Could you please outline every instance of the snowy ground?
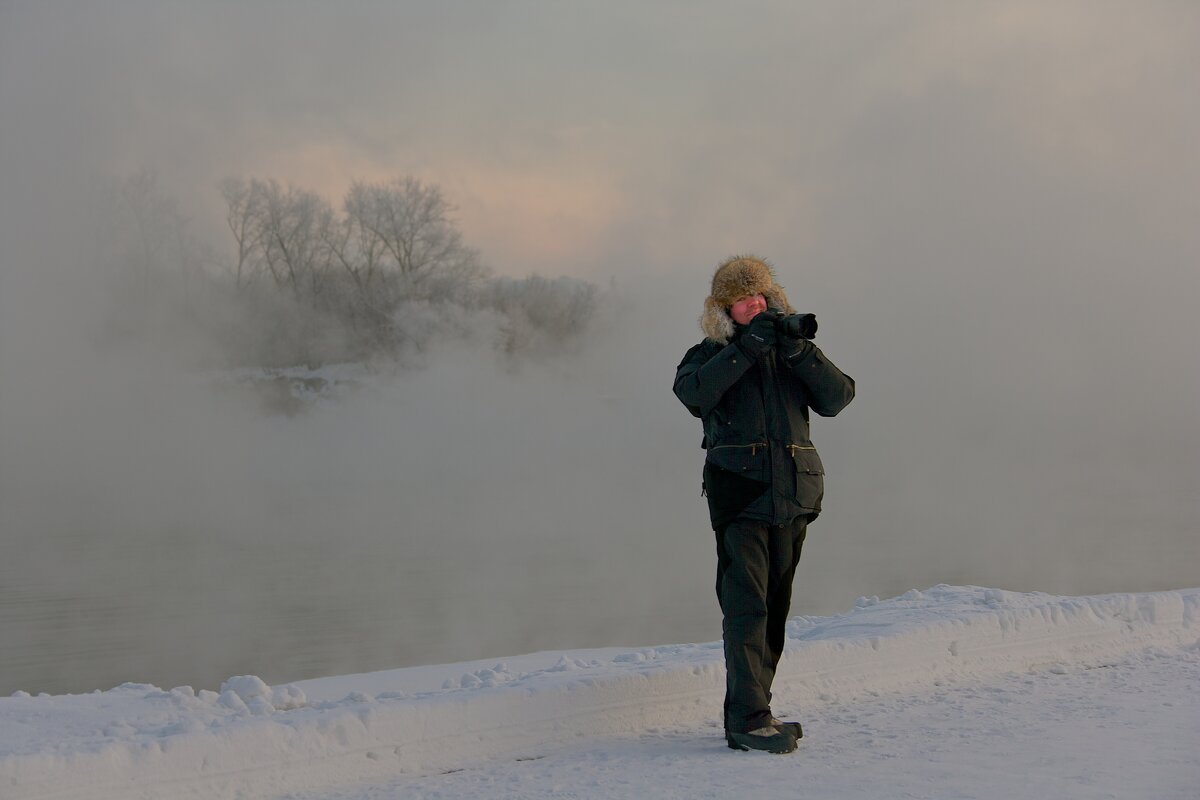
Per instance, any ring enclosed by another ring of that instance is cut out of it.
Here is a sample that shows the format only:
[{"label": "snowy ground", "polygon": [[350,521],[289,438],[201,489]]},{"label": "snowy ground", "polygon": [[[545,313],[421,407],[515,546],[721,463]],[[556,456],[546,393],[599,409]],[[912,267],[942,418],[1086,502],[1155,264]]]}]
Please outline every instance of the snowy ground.
[{"label": "snowy ground", "polygon": [[913,798],[973,798],[1007,800],[1034,798],[1142,798],[1192,800],[1200,796],[1200,656],[1157,649],[1100,668],[1044,669],[926,690],[795,709],[808,734],[796,754],[781,757],[728,751],[714,726],[662,730],[641,735],[604,737],[565,745],[546,754],[477,765],[448,773],[407,777],[334,791],[292,793],[289,800],[381,800],[395,798],[605,798],[609,800],[760,797],[851,800]]},{"label": "snowy ground", "polygon": [[452,798],[723,797],[765,792],[784,797],[875,798],[1200,798],[1200,590],[1072,598],[943,585],[887,601],[864,599],[846,615],[792,620],[787,654],[777,679],[775,713],[803,720],[807,734],[797,753],[784,756],[729,751],[717,726],[723,681],[719,643],[535,654],[496,664],[460,664],[321,679],[273,689],[248,676],[230,680],[220,693],[130,685],[88,695],[0,698],[0,798],[285,797],[302,800],[432,797]]}]

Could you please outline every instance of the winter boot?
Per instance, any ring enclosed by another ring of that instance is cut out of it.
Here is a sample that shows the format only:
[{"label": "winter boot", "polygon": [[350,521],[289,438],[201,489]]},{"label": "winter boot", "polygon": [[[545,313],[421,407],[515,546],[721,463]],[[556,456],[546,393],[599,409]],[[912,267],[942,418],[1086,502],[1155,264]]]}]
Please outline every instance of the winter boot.
[{"label": "winter boot", "polygon": [[785,732],[769,726],[764,727],[748,732],[727,732],[727,744],[732,749],[745,751],[758,750],[778,754],[792,753],[796,748],[796,738],[789,732]]},{"label": "winter boot", "polygon": [[800,722],[785,722],[771,716],[769,724],[781,732],[787,733],[797,740],[803,738],[803,731]]}]

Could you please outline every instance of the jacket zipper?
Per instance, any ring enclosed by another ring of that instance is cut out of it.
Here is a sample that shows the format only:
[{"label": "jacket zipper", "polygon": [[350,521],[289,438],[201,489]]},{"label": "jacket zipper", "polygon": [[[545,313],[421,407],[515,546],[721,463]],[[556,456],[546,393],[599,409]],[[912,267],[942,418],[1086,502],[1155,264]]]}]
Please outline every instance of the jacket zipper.
[{"label": "jacket zipper", "polygon": [[752,458],[756,453],[758,448],[763,448],[767,447],[767,443],[752,443],[747,445],[720,445],[709,448],[710,451],[718,449],[729,448],[734,448],[743,449],[747,447],[751,449]]}]

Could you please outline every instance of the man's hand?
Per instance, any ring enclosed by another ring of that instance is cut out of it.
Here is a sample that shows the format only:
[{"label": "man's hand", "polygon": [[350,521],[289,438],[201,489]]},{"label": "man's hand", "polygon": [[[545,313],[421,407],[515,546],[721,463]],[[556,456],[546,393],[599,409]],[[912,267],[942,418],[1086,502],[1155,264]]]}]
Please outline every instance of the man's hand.
[{"label": "man's hand", "polygon": [[755,316],[742,332],[737,343],[740,349],[750,358],[756,359],[777,343],[777,337],[775,327],[775,316],[769,312],[765,311]]},{"label": "man's hand", "polygon": [[787,364],[792,365],[804,358],[815,346],[812,341],[801,339],[791,339],[785,338],[781,340],[780,353]]}]

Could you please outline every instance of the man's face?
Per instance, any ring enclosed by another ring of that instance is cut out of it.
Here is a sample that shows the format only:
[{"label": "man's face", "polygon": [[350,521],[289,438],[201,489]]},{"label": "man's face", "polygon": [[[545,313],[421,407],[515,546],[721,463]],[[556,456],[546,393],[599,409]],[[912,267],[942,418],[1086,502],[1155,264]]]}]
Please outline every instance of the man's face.
[{"label": "man's face", "polygon": [[730,315],[736,324],[746,325],[756,316],[767,308],[766,300],[761,293],[740,298],[730,307]]}]

